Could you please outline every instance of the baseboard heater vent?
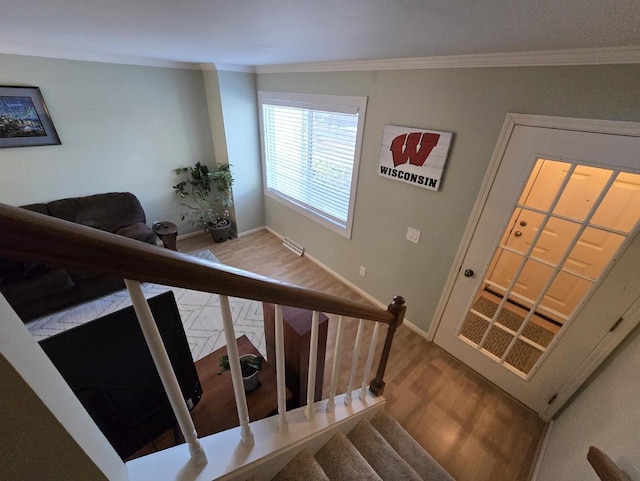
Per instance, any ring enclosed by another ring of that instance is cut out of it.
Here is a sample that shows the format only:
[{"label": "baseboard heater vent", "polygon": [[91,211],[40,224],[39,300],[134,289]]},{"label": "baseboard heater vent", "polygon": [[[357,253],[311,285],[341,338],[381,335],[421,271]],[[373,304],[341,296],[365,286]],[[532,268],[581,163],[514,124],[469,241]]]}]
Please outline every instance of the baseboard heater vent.
[{"label": "baseboard heater vent", "polygon": [[305,251],[304,247],[298,244],[292,240],[286,237],[285,236],[283,243],[283,245],[295,253],[299,256],[303,256]]}]

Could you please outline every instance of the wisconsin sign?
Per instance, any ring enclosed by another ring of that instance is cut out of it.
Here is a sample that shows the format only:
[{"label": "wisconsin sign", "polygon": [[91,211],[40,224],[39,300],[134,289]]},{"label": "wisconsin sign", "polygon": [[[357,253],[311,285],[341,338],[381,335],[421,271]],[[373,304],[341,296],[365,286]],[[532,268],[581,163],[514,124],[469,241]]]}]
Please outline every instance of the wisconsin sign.
[{"label": "wisconsin sign", "polygon": [[379,175],[392,179],[401,181],[431,190],[439,190],[453,134],[449,132],[445,132],[386,125],[383,132],[379,169]]}]

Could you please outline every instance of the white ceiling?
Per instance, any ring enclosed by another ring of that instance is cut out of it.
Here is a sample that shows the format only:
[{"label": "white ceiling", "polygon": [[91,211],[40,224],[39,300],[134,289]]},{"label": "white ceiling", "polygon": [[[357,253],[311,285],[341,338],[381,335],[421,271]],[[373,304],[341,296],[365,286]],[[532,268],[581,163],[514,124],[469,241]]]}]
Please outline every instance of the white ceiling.
[{"label": "white ceiling", "polygon": [[606,47],[640,46],[640,0],[280,0],[0,0],[0,52],[71,58],[105,58],[132,57],[162,61],[254,66],[285,64],[404,58]]}]

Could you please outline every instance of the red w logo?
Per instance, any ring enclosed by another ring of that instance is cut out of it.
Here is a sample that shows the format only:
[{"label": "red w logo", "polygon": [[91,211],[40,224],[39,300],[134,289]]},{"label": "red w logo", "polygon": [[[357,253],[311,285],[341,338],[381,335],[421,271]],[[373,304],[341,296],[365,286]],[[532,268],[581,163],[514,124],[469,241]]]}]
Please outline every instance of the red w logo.
[{"label": "red w logo", "polygon": [[393,139],[390,149],[392,153],[394,167],[404,164],[408,161],[413,165],[422,166],[438,142],[441,134],[412,132],[412,133],[399,135]]}]

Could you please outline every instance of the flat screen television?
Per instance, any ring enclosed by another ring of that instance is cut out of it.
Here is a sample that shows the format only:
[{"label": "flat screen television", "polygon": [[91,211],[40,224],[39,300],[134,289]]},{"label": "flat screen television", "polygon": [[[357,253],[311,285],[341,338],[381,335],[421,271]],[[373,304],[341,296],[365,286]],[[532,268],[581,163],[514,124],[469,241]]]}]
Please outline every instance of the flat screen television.
[{"label": "flat screen television", "polygon": [[[134,312],[133,306],[121,310],[62,332],[39,342],[41,346],[88,412],[122,459],[126,459],[164,432],[174,427],[177,423]],[[188,407],[193,409],[203,394],[173,293],[169,291],[151,298],[148,302]]]}]

